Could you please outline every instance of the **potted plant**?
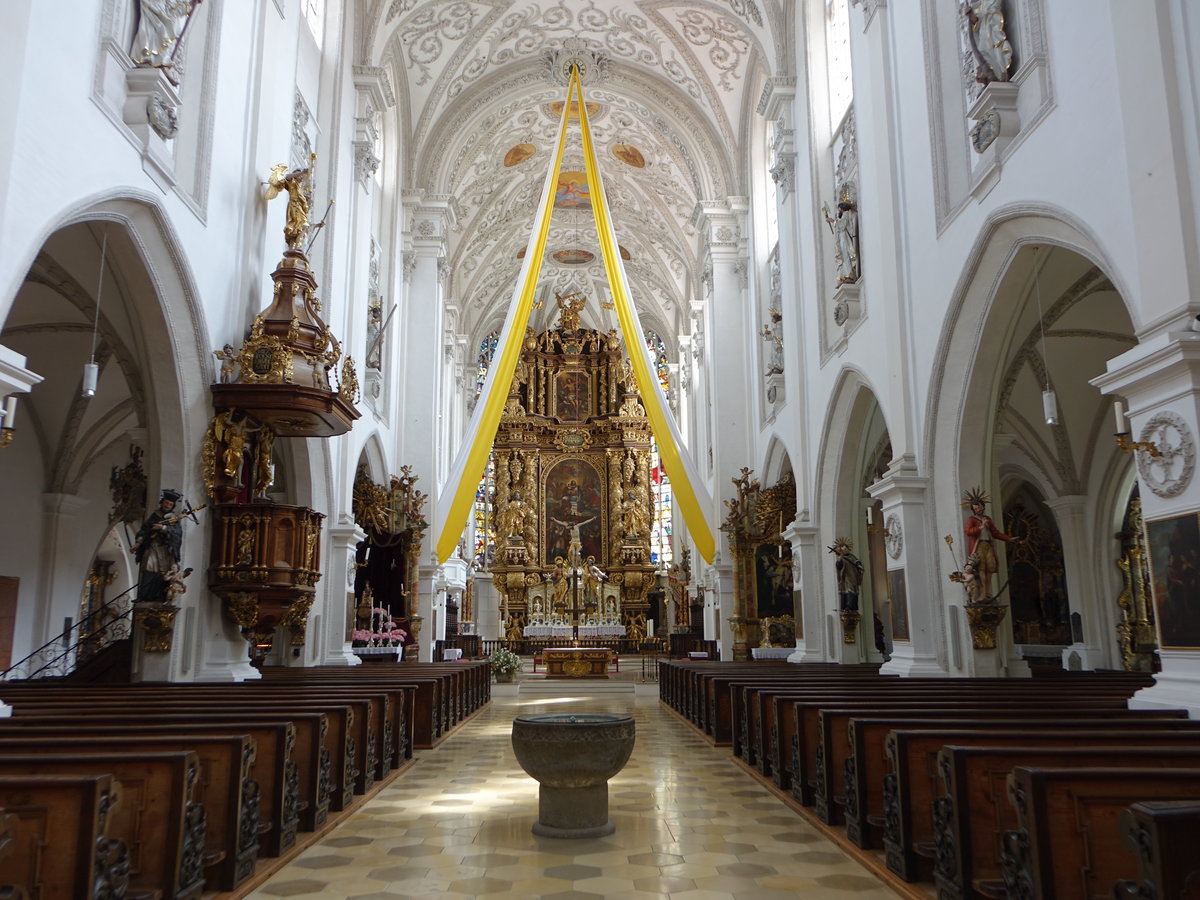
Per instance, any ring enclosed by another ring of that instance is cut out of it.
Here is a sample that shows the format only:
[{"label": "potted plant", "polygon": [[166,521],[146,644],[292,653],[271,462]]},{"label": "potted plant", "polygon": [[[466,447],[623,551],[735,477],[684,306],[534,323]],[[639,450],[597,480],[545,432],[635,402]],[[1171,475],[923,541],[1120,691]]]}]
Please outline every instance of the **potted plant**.
[{"label": "potted plant", "polygon": [[498,683],[511,683],[514,679],[516,673],[520,670],[521,662],[517,654],[506,648],[498,648],[489,655],[488,660],[490,668]]}]

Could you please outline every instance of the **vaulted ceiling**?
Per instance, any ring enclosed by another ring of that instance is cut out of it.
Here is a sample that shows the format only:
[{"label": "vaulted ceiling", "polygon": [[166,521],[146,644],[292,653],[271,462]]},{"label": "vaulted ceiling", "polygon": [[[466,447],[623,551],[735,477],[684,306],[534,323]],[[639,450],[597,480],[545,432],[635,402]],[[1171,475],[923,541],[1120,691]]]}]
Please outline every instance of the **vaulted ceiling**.
[{"label": "vaulted ceiling", "polygon": [[[554,143],[566,90],[565,68],[571,59],[583,63],[585,97],[625,266],[643,323],[668,337],[681,329],[700,264],[693,215],[697,203],[748,194],[746,154],[765,78],[781,74],[782,46],[792,26],[794,2],[785,0],[360,0],[357,35],[361,64],[385,69],[393,86],[397,104],[384,117],[384,166],[395,166],[405,187],[449,199],[456,219],[447,254],[453,277],[451,292],[463,309],[459,329],[476,337],[499,325],[507,308]],[[553,293],[584,289],[590,299],[584,325],[607,328],[616,324],[600,307],[606,286],[585,179],[578,135],[578,120],[573,118],[541,281],[542,298],[549,299],[534,325],[548,328],[555,316]]]}]

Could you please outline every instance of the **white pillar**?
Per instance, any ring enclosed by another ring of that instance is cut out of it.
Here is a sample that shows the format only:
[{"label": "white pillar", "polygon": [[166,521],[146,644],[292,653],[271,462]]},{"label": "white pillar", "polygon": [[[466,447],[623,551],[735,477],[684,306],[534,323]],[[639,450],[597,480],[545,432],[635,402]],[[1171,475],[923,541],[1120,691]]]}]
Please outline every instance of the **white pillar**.
[{"label": "white pillar", "polygon": [[1091,532],[1087,506],[1088,498],[1082,495],[1070,495],[1047,500],[1047,506],[1054,512],[1063,546],[1066,587],[1071,612],[1079,614],[1082,625],[1082,641],[1074,640],[1063,656],[1073,653],[1078,655],[1085,670],[1110,667],[1110,618],[1104,614],[1101,604],[1111,601],[1106,590],[1101,586],[1093,560],[1098,536]]},{"label": "white pillar", "polygon": [[[421,480],[419,486],[431,499],[425,515],[430,524],[439,520],[434,506],[445,473],[438,470],[437,437],[441,432],[444,389],[443,345],[445,281],[450,274],[445,265],[446,240],[453,218],[449,197],[427,198],[414,194],[405,201],[411,247],[411,267],[404,299],[401,338],[404,364],[401,371],[400,406],[403,416],[399,440],[399,463],[411,466]],[[416,582],[408,588],[417,591],[416,613],[424,619],[420,636],[419,661],[430,661],[435,640],[434,593],[438,566],[432,544],[435,538],[432,529],[425,531]]]},{"label": "white pillar", "polygon": [[328,528],[331,551],[324,566],[327,579],[325,613],[320,622],[318,635],[310,616],[308,640],[317,642],[318,647],[308,649],[316,665],[349,666],[361,664],[361,660],[353,653],[346,633],[348,624],[352,626],[355,602],[354,587],[356,552],[358,542],[366,539],[365,532],[355,525],[338,525]]},{"label": "white pillar", "polygon": [[1195,373],[1200,371],[1200,333],[1189,331],[1164,331],[1146,336],[1137,347],[1109,361],[1106,373],[1091,382],[1103,392],[1124,397],[1128,404],[1130,439],[1154,442],[1163,456],[1156,459],[1144,451],[1135,451],[1143,513],[1150,549],[1151,578],[1155,586],[1156,615],[1162,671],[1155,675],[1155,685],[1138,692],[1130,702],[1132,708],[1187,708],[1193,718],[1200,718],[1200,650],[1190,649],[1192,643],[1172,638],[1191,630],[1195,609],[1178,619],[1175,610],[1164,609],[1172,600],[1165,586],[1168,542],[1186,541],[1200,507],[1200,480],[1194,476],[1197,436],[1200,431],[1200,391]]},{"label": "white pillar", "polygon": [[[939,564],[937,549],[930,539],[933,527],[927,504],[929,478],[918,475],[912,457],[902,456],[894,461],[882,478],[868,488],[869,495],[881,501],[885,527],[892,528],[898,522],[901,545],[898,555],[894,560],[888,553],[889,574],[893,569],[903,570],[907,611],[900,609],[900,598],[892,597],[893,639],[892,658],[881,667],[881,673],[905,676],[944,676],[946,672],[938,658],[938,647],[944,643],[942,611],[937,608],[937,602],[943,595],[939,577],[943,567]],[[896,639],[897,630],[901,635],[906,624],[908,639]]]},{"label": "white pillar", "polygon": [[[750,436],[754,427],[750,385],[752,355],[747,351],[758,332],[748,322],[752,313],[747,306],[743,281],[746,209],[744,197],[698,203],[692,220],[705,242],[705,267],[701,277],[705,292],[705,311],[707,315],[705,348],[710,360],[719,360],[722,376],[708,382],[708,404],[711,414],[705,430],[693,450],[702,456],[696,460],[699,471],[710,473],[717,487],[710,516],[713,522],[721,521],[722,501],[737,496],[731,480],[742,468],[753,464]],[[733,557],[723,534],[718,533],[714,565],[718,588],[721,658],[732,659],[733,635],[727,619],[734,615]]]},{"label": "white pillar", "polygon": [[784,538],[791,542],[793,563],[793,584],[797,588],[794,617],[796,622],[796,652],[789,657],[789,661],[794,663],[821,662],[831,658],[831,648],[826,647],[821,585],[821,547],[817,529],[809,524],[800,524],[794,522],[784,531]]}]

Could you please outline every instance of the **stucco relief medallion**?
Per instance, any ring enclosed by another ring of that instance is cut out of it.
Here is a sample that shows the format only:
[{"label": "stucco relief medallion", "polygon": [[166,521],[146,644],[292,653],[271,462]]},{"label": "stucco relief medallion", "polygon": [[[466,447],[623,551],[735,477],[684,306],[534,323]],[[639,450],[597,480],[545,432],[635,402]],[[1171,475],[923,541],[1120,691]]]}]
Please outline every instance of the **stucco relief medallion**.
[{"label": "stucco relief medallion", "polygon": [[1154,443],[1162,455],[1155,457],[1143,449],[1137,452],[1138,471],[1142,481],[1156,495],[1162,497],[1172,497],[1181,493],[1190,482],[1194,470],[1195,458],[1195,448],[1193,436],[1189,427],[1182,417],[1171,411],[1155,413],[1145,424],[1140,435],[1140,441]]},{"label": "stucco relief medallion", "polygon": [[836,325],[841,326],[845,325],[849,318],[849,305],[843,298],[836,301],[833,312],[833,318]]},{"label": "stucco relief medallion", "polygon": [[899,517],[894,514],[890,514],[885,521],[885,548],[889,557],[894,560],[899,559],[903,548],[903,536],[902,527]]},{"label": "stucco relief medallion", "polygon": [[176,110],[166,102],[162,95],[156,91],[149,98],[147,102],[147,119],[154,131],[165,140],[173,139],[178,129],[178,122]]}]

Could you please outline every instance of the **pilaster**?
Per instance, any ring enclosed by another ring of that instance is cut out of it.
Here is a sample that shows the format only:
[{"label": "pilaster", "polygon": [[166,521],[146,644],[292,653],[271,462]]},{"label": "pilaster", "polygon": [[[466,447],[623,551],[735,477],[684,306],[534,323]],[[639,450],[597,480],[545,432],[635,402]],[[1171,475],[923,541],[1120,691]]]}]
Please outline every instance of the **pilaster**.
[{"label": "pilaster", "polygon": [[791,543],[793,564],[793,583],[796,587],[794,598],[794,617],[796,624],[796,652],[788,657],[789,663],[822,662],[829,658],[824,639],[824,627],[821,601],[821,547],[817,529],[808,523],[796,520],[784,530],[783,537]]},{"label": "pilaster", "polygon": [[361,664],[361,659],[353,654],[348,636],[355,609],[354,585],[357,543],[367,538],[365,532],[354,524],[339,524],[328,528],[330,552],[324,567],[327,584],[325,613],[320,623],[321,634],[316,636],[319,643],[315,665],[350,666]]},{"label": "pilaster", "polygon": [[939,660],[939,646],[944,643],[943,621],[938,602],[943,595],[936,552],[930,538],[933,526],[928,504],[929,478],[918,474],[912,455],[904,455],[895,460],[881,479],[868,488],[869,495],[881,502],[885,527],[890,529],[897,523],[902,539],[898,542],[889,534],[892,542],[887,553],[889,581],[904,590],[904,598],[893,595],[891,605],[893,646],[891,660],[881,666],[881,673],[905,676],[943,676],[947,673]]}]

